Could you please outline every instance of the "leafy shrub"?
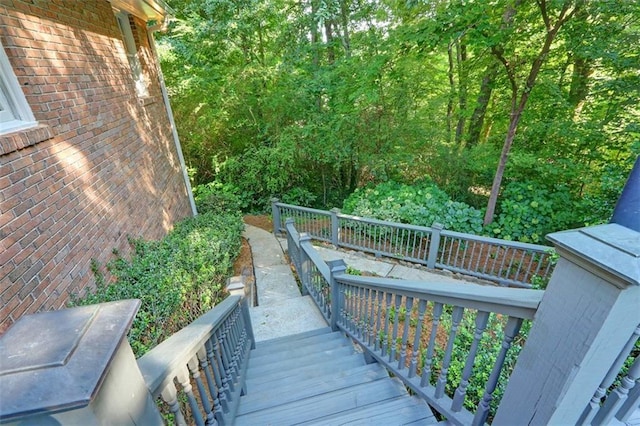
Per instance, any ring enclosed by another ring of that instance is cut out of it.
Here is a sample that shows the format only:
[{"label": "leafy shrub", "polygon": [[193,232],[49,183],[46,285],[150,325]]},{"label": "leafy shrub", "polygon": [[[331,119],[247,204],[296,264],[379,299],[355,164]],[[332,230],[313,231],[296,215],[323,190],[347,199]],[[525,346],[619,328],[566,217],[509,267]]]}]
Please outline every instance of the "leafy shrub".
[{"label": "leafy shrub", "polygon": [[129,336],[130,342],[136,356],[140,356],[176,331],[185,326],[219,302],[225,297],[224,284],[232,269],[233,262],[239,253],[243,226],[241,218],[238,214],[225,214],[206,213],[178,222],[174,229],[161,241],[130,240],[134,250],[130,259],[126,259],[114,251],[115,258],[105,266],[112,278],[107,280],[102,269],[96,262],[91,263],[96,279],[96,291],[80,297],[73,297],[70,305],[84,305],[133,298],[141,299],[141,307],[134,320]]},{"label": "leafy shrub", "polygon": [[487,227],[487,234],[509,240],[518,240],[524,242],[543,243],[545,234],[556,231],[581,226],[580,221],[576,222],[575,215],[577,204],[566,187],[561,185],[550,188],[538,184],[523,182],[512,182],[507,185],[501,197],[499,213],[495,221]]},{"label": "leafy shrub", "polygon": [[263,146],[249,148],[240,156],[230,158],[216,165],[217,172],[216,180],[228,188],[233,188],[233,193],[239,198],[243,211],[254,212],[265,212],[269,210],[271,197],[280,197],[295,188],[302,178],[296,168],[295,163],[296,153],[293,147],[281,144],[275,147]]},{"label": "leafy shrub", "polygon": [[448,195],[431,182],[425,182],[409,185],[389,181],[373,187],[367,187],[357,190],[344,201],[343,208],[344,213],[403,223],[408,223],[421,226],[430,226],[437,222],[442,224],[447,229],[461,232],[478,233],[482,232],[482,212],[464,203],[451,200]]},{"label": "leafy shrub", "polygon": [[230,184],[223,184],[219,182],[210,182],[210,183],[198,185],[193,190],[196,206],[199,213],[206,213],[211,212],[219,214],[223,214],[226,212],[236,212],[241,210],[243,206],[239,196],[237,188]]}]

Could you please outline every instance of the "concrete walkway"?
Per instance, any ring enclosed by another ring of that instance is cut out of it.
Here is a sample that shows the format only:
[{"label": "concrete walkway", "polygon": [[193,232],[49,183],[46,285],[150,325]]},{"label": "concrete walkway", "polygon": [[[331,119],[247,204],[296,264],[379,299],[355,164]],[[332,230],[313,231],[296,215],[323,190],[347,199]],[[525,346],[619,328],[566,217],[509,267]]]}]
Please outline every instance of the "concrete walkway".
[{"label": "concrete walkway", "polygon": [[[286,239],[276,237],[271,233],[250,225],[245,225],[244,237],[248,240],[252,251],[257,299],[257,306],[249,308],[256,341],[262,341],[326,327],[327,323],[309,296],[302,296],[290,267],[285,257],[286,247]],[[348,266],[357,270],[369,272],[382,277],[445,283],[455,282],[459,283],[464,281],[444,272],[440,274],[413,267],[405,266],[395,261],[377,259],[358,252],[338,251],[316,244],[316,248],[325,261],[343,258]]]},{"label": "concrete walkway", "polygon": [[310,297],[301,295],[290,267],[285,258],[283,249],[277,238],[271,233],[250,225],[245,225],[244,237],[248,240],[252,251],[258,307],[250,307],[250,312],[254,335],[256,341],[262,341],[326,327],[326,322]]}]

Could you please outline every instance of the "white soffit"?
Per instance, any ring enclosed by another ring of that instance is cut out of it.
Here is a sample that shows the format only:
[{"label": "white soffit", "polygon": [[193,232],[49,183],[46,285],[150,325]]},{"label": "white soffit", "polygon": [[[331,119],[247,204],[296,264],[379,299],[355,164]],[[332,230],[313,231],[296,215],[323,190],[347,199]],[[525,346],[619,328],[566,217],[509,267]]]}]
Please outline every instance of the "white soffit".
[{"label": "white soffit", "polygon": [[162,0],[109,0],[114,7],[118,9],[123,10],[148,22],[149,20],[161,21],[168,15],[173,14],[174,11]]}]

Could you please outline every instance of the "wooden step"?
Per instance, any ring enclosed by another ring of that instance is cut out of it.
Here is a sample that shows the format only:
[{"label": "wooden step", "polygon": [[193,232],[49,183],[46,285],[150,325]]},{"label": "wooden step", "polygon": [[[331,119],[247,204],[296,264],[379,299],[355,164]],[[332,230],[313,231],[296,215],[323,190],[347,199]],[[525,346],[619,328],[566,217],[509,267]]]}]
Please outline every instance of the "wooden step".
[{"label": "wooden step", "polygon": [[262,341],[256,343],[256,350],[267,347],[291,341],[299,340],[324,334],[332,334],[330,327],[324,327],[318,329],[312,330],[297,334],[288,336],[284,336]]},{"label": "wooden step", "polygon": [[247,378],[256,378],[264,374],[270,373],[274,371],[284,371],[306,365],[309,365],[329,359],[353,354],[356,350],[350,345],[345,345],[319,351],[304,357],[299,358],[295,357],[288,357],[286,353],[282,353],[279,360],[267,363],[253,362],[250,357],[247,374]]},{"label": "wooden step", "polygon": [[259,360],[259,362],[268,362],[275,357],[280,356],[284,353],[291,357],[302,357],[315,352],[323,348],[333,348],[341,346],[345,346],[350,344],[349,340],[339,333],[330,333],[298,340],[294,340],[264,347],[258,347],[251,353],[251,360]]},{"label": "wooden step", "polygon": [[[262,425],[266,424],[279,425],[291,425],[314,420],[319,420],[327,416],[345,412],[365,406],[380,403],[384,401],[407,395],[406,390],[399,381],[388,378],[361,384],[286,403],[236,417],[235,425]],[[243,403],[241,398],[240,409]],[[274,388],[273,393],[278,392]]]},{"label": "wooden step", "polygon": [[353,353],[347,356],[343,356],[337,363],[335,358],[331,358],[284,371],[275,371],[252,378],[247,378],[246,383],[248,392],[268,390],[272,389],[276,386],[285,386],[299,382],[301,378],[310,379],[316,377],[324,377],[329,370],[335,374],[340,374],[350,369],[366,365],[362,354],[358,353]]},{"label": "wooden step", "polygon": [[338,390],[383,379],[388,379],[388,374],[384,368],[377,364],[371,364],[349,369],[339,374],[335,374],[331,370],[325,371],[325,376],[310,378],[302,378],[296,383],[292,383],[284,386],[278,382],[277,387],[277,392],[273,392],[274,388],[258,391],[248,389],[247,395],[241,403],[238,413],[240,415],[262,410],[300,400],[321,395]]},{"label": "wooden step", "polygon": [[302,423],[309,426],[360,425],[428,425],[437,424],[438,422],[428,405],[422,400],[415,397],[403,396],[380,403],[332,415],[319,419]]},{"label": "wooden step", "polygon": [[332,425],[337,424],[359,424],[384,425],[407,424],[424,425],[437,423],[427,403],[415,397],[411,397],[398,379],[391,379],[384,367],[378,364],[366,364],[362,353],[357,352],[351,341],[341,333],[332,333],[325,329],[318,330],[259,343],[251,352],[245,384],[246,393],[240,400],[235,425],[290,425],[303,423]]}]

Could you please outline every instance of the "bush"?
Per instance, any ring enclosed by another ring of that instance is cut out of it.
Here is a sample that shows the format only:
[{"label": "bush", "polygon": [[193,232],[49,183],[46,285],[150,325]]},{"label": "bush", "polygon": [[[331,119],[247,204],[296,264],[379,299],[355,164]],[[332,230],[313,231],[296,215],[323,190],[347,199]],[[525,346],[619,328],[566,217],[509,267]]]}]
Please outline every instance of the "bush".
[{"label": "bush", "polygon": [[547,233],[582,226],[581,222],[575,219],[577,206],[567,187],[557,184],[554,188],[549,188],[543,185],[525,182],[512,182],[507,185],[501,197],[499,213],[495,221],[487,227],[487,234],[504,239],[535,243],[544,243],[544,237]]},{"label": "bush", "polygon": [[96,280],[96,291],[80,297],[72,297],[71,305],[84,305],[133,298],[140,299],[142,303],[129,334],[129,340],[136,356],[140,356],[175,332],[188,324],[225,298],[224,285],[232,270],[234,260],[239,253],[243,226],[241,218],[238,214],[227,213],[223,214],[206,213],[178,222],[174,229],[161,241],[131,240],[133,253],[129,261],[114,251],[115,258],[105,266],[111,277],[107,282],[102,268],[95,262],[91,263]]},{"label": "bush", "polygon": [[431,226],[436,222],[440,223],[447,229],[460,232],[477,233],[482,232],[482,211],[474,208],[464,203],[451,200],[448,195],[431,182],[425,182],[409,185],[389,181],[373,187],[367,187],[357,190],[344,201],[343,208],[344,213],[403,223],[408,223],[421,226]]}]

